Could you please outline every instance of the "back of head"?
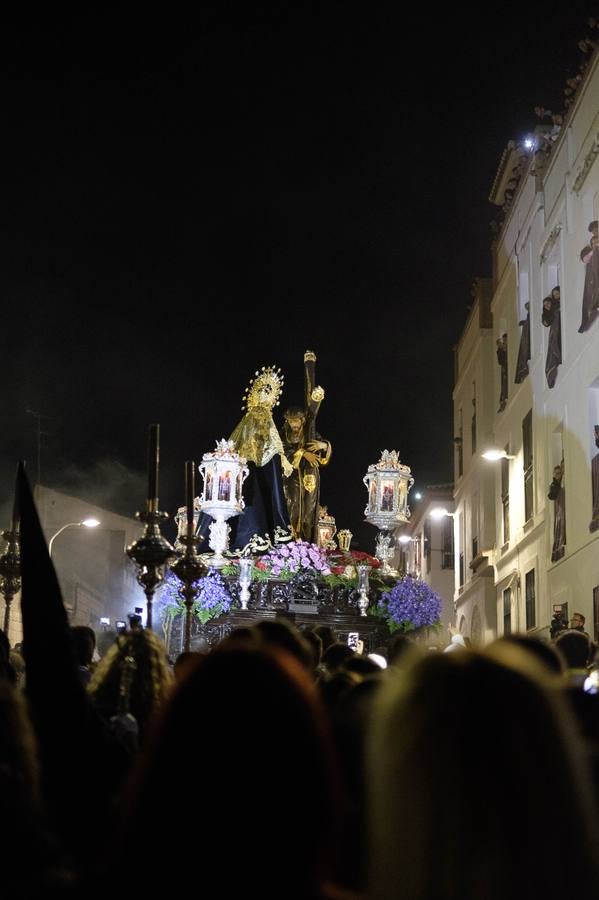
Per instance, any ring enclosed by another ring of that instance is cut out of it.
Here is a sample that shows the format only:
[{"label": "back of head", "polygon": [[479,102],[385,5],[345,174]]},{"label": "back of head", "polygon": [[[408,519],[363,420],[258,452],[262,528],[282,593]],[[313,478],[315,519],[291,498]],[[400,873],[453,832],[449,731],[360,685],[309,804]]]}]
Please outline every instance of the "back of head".
[{"label": "back of head", "polygon": [[[220,896],[236,896],[238,891],[253,893],[251,883],[260,896],[293,896],[293,884],[314,883],[321,874],[324,853],[332,819],[331,787],[332,773],[331,748],[323,712],[308,674],[294,658],[284,652],[230,644],[199,658],[168,704],[149,747],[132,796],[132,817],[127,829],[143,844],[155,838],[155,822],[182,821],[192,809],[203,816],[202,853],[211,863],[203,869],[203,890],[220,889]],[[182,791],[165,791],[165,774],[179,771],[187,759],[193,774]],[[174,885],[177,876],[169,866],[168,881]],[[181,884],[187,884],[189,872],[180,872]],[[229,837],[235,835],[233,852]],[[299,853],[303,865],[296,865]]]},{"label": "back of head", "polygon": [[323,665],[329,673],[335,673],[347,660],[355,655],[354,650],[346,644],[339,642],[335,642],[327,648],[323,655],[322,661]]},{"label": "back of head", "polygon": [[[130,712],[137,721],[141,739],[149,720],[158,711],[172,684],[172,678],[164,645],[160,639],[150,630],[137,629],[118,636],[99,663],[91,679],[89,690],[94,704],[100,713],[107,719],[120,713]],[[124,699],[126,708],[122,708]]]},{"label": "back of head", "polygon": [[251,630],[257,639],[260,646],[276,648],[284,650],[290,654],[309,670],[311,670],[313,655],[310,647],[302,635],[292,623],[282,619],[275,620],[263,620],[256,623]]},{"label": "back of head", "polygon": [[0,629],[0,681],[6,681],[12,685],[16,684],[18,679],[15,669],[11,660],[10,643],[7,636],[4,631]]},{"label": "back of head", "polygon": [[389,666],[397,666],[402,665],[407,655],[416,648],[413,640],[403,633],[400,632],[393,635],[389,642],[387,650],[387,659]]},{"label": "back of head", "polygon": [[[583,896],[595,874],[593,818],[587,804],[592,790],[578,735],[562,698],[543,683],[543,673],[530,656],[507,644],[494,655],[466,650],[452,654],[428,654],[384,684],[374,717],[370,756],[372,849],[371,897],[391,898],[504,900],[513,896],[556,898]],[[560,853],[556,854],[546,835],[560,833]]]},{"label": "back of head", "polygon": [[336,639],[335,633],[330,625],[318,625],[313,628],[314,633],[320,637],[323,645],[323,655],[331,644],[335,643]]},{"label": "back of head", "polygon": [[352,672],[362,678],[366,678],[374,676],[380,676],[382,669],[377,663],[366,656],[355,654],[353,656],[346,658],[342,665],[342,669]]},{"label": "back of head", "polygon": [[312,629],[308,628],[301,631],[302,638],[310,645],[312,657],[312,668],[315,669],[321,664],[323,653],[323,644],[321,639]]},{"label": "back of head", "polygon": [[10,650],[10,643],[8,638],[5,632],[0,628],[0,662],[8,662],[9,658]]},{"label": "back of head", "polygon": [[173,666],[173,673],[176,681],[180,681],[187,676],[188,672],[194,667],[197,659],[200,654],[196,651],[182,651],[177,657]]},{"label": "back of head", "polygon": [[535,636],[520,633],[516,633],[500,638],[499,641],[516,645],[526,652],[532,655],[543,667],[547,672],[557,675],[561,675],[563,671],[563,658],[552,643]]},{"label": "back of head", "polygon": [[577,630],[567,630],[560,633],[556,639],[555,644],[556,648],[563,658],[568,669],[583,669],[589,664],[591,655],[591,644],[589,636]]},{"label": "back of head", "polygon": [[88,667],[91,665],[96,644],[96,636],[94,630],[88,626],[71,626],[70,631],[71,643],[75,660],[78,665]]}]

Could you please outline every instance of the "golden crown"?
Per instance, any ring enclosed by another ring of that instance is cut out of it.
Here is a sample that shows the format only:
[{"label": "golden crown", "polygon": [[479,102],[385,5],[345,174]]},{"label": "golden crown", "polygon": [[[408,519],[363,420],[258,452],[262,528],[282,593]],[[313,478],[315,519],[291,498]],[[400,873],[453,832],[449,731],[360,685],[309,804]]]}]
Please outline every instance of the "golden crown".
[{"label": "golden crown", "polygon": [[[284,377],[281,373],[280,369],[273,366],[264,367],[256,371],[244,393],[242,410],[249,409],[262,405],[266,405],[272,408],[279,403],[279,397],[283,389]],[[260,399],[260,395],[263,391],[267,394],[267,399]]]}]

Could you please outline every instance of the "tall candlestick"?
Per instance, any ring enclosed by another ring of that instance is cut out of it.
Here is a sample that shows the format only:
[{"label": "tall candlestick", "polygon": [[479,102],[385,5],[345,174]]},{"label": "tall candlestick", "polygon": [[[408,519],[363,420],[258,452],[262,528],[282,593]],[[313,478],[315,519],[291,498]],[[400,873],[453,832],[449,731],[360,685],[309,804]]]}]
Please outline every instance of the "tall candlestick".
[{"label": "tall candlestick", "polygon": [[192,535],[194,526],[194,505],[195,483],[195,465],[194,461],[186,461],[185,466],[186,500],[188,533]]},{"label": "tall candlestick", "polygon": [[150,424],[149,429],[148,454],[148,501],[152,501],[158,498],[158,479],[159,457],[159,424]]},{"label": "tall candlestick", "polygon": [[17,483],[15,482],[13,505],[12,520],[11,529],[13,533],[19,530],[20,520],[20,515],[18,497]]}]

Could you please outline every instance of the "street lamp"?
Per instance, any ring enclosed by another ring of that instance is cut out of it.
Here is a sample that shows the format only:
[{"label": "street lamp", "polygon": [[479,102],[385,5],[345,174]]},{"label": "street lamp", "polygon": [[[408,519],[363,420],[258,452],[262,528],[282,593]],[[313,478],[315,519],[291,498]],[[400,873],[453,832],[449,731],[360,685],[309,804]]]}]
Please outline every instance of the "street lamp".
[{"label": "street lamp", "polygon": [[60,528],[50,539],[48,543],[48,551],[50,558],[52,555],[52,549],[55,539],[66,529],[70,527],[78,527],[95,528],[99,526],[100,524],[99,520],[92,518],[88,518],[81,521],[67,523]]}]

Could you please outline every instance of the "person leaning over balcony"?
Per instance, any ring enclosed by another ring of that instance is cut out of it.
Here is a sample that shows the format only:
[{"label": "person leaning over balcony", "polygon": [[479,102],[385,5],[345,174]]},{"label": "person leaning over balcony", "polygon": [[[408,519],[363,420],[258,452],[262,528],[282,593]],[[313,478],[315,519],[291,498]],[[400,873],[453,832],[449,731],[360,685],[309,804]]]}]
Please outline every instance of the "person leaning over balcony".
[{"label": "person leaning over balcony", "polygon": [[553,388],[557,379],[558,368],[562,361],[561,336],[560,287],[556,286],[552,289],[551,294],[543,299],[542,325],[549,328],[549,334],[545,369],[548,388]]},{"label": "person leaning over balcony", "polygon": [[554,501],[554,537],[551,556],[552,562],[556,562],[564,556],[566,541],[566,523],[565,500],[565,490],[563,485],[564,465],[563,459],[561,464],[554,467],[552,481],[549,487],[547,498]]}]

